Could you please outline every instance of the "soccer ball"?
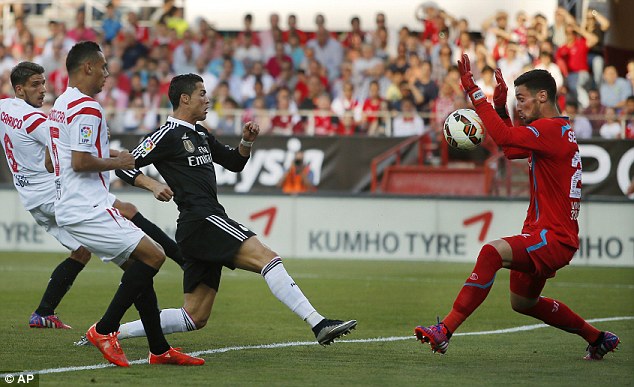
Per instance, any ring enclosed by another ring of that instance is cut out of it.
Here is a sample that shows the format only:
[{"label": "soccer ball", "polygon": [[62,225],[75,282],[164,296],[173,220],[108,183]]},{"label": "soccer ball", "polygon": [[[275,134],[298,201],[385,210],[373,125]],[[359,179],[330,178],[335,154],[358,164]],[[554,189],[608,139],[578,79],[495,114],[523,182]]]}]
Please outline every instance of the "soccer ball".
[{"label": "soccer ball", "polygon": [[480,118],[474,110],[470,109],[458,109],[448,115],[444,123],[443,132],[445,138],[449,145],[460,150],[470,150],[475,148],[481,144],[485,136],[484,127]]}]

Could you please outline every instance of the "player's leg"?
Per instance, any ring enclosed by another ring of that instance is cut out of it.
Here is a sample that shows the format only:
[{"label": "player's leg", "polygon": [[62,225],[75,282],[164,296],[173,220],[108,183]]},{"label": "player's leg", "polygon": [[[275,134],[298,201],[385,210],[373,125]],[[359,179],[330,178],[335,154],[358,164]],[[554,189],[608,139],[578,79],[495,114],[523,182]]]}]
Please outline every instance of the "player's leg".
[{"label": "player's leg", "polygon": [[565,304],[560,301],[546,297],[540,295],[546,282],[546,278],[534,276],[512,270],[510,279],[511,303],[513,310],[522,314],[534,317],[549,325],[580,336],[588,343],[586,359],[591,360],[601,360],[606,353],[615,350],[619,343],[619,338],[611,332],[602,332],[587,322],[573,311]]},{"label": "player's leg", "polygon": [[30,327],[43,328],[55,328],[70,329],[70,326],[63,324],[55,314],[55,310],[65,295],[71,287],[78,274],[82,271],[86,264],[90,259],[91,255],[89,251],[83,247],[81,247],[71,253],[70,257],[61,262],[52,273],[44,293],[38,307],[32,315],[29,322]]},{"label": "player's leg", "polygon": [[501,239],[490,242],[482,247],[473,270],[455,299],[452,309],[442,321],[429,327],[419,326],[415,328],[415,336],[423,343],[429,343],[434,351],[442,354],[446,352],[452,333],[481,305],[488,295],[492,287],[497,271],[503,267],[509,268],[513,261],[513,252],[510,245],[505,240]]},{"label": "player's leg", "polygon": [[242,242],[240,248],[235,256],[234,263],[236,267],[261,274],[274,295],[291,310],[310,325],[319,343],[325,345],[332,343],[335,339],[347,334],[356,327],[356,320],[345,321],[328,319],[319,314],[302,292],[298,285],[287,272],[279,255],[260,242],[257,237],[252,236]]},{"label": "player's leg", "polygon": [[[182,308],[176,309],[163,309],[160,314],[161,326],[164,335],[178,332],[185,332],[203,328],[207,324],[219,286],[222,269],[222,265],[196,261],[188,261],[185,267],[183,282],[184,292],[184,304]],[[140,320],[121,324],[119,339],[146,336],[145,330]]]},{"label": "player's leg", "polygon": [[70,329],[71,327],[63,323],[55,314],[55,310],[65,295],[71,287],[78,274],[82,271],[91,256],[90,252],[85,248],[65,231],[57,226],[55,219],[53,203],[48,203],[33,209],[30,212],[37,224],[41,226],[52,236],[71,251],[70,257],[61,262],[53,271],[39,305],[29,320],[29,326],[33,328],[53,328]]},{"label": "player's leg", "polygon": [[182,267],[184,263],[182,255],[175,241],[171,238],[161,229],[155,224],[143,216],[138,210],[136,206],[131,203],[121,201],[117,198],[112,205],[118,209],[123,216],[131,221],[162,247],[165,252],[166,256],[175,261],[178,265]]}]

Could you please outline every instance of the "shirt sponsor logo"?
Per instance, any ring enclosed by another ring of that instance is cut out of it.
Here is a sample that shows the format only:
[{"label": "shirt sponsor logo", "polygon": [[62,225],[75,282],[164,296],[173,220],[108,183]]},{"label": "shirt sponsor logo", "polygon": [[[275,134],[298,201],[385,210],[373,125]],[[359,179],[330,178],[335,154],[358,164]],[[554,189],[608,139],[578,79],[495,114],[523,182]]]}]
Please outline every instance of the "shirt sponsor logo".
[{"label": "shirt sponsor logo", "polygon": [[92,144],[93,125],[82,125],[79,130],[79,144],[84,145],[88,145]]}]

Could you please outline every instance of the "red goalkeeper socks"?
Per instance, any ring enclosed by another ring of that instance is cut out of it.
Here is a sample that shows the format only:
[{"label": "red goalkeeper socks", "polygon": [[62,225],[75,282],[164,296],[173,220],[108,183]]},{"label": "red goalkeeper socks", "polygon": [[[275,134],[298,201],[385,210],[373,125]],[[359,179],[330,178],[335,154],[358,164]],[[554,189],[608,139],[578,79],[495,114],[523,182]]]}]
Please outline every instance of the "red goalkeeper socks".
[{"label": "red goalkeeper socks", "polygon": [[465,283],[458,295],[454,303],[451,311],[442,321],[450,332],[454,332],[481,304],[486,298],[493,284],[496,273],[502,266],[502,258],[496,249],[492,246],[487,244],[481,250],[472,273]]}]

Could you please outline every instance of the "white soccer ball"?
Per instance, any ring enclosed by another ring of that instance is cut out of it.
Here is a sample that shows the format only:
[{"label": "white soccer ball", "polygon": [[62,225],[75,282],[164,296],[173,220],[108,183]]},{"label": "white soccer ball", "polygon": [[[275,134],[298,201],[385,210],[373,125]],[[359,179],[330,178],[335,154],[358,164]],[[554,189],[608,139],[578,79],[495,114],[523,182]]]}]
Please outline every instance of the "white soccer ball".
[{"label": "white soccer ball", "polygon": [[460,150],[470,150],[475,148],[481,144],[485,136],[483,123],[475,111],[471,109],[458,109],[448,115],[444,123],[443,132],[445,138],[449,145]]}]

